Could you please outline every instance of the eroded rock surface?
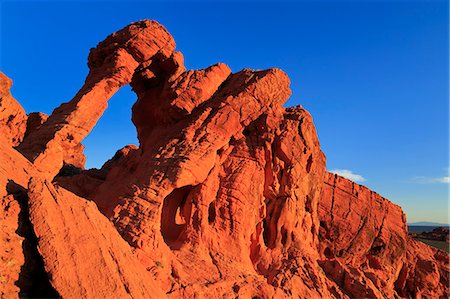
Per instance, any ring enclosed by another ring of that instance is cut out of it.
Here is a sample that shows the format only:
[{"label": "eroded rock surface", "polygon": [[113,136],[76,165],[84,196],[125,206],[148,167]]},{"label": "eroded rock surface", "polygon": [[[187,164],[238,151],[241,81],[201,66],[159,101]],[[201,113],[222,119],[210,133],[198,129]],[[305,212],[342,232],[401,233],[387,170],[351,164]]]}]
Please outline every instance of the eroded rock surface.
[{"label": "eroded rock surface", "polygon": [[325,259],[320,262],[328,277],[334,280],[351,297],[390,298],[398,297],[421,298],[439,298],[447,296],[448,288],[448,254],[411,239],[407,234],[406,218],[400,207],[391,202],[365,187],[332,173],[326,173],[322,193],[322,197],[319,203],[320,233],[320,249]]},{"label": "eroded rock surface", "polygon": [[24,257],[22,253],[22,246],[23,238],[15,232],[18,228],[20,208],[19,203],[14,199],[13,194],[0,199],[0,240],[1,244],[0,249],[0,298],[11,298],[16,297],[20,290],[18,286],[15,284],[19,279],[20,270],[24,262]]},{"label": "eroded rock surface", "polygon": [[[33,273],[49,285],[38,293],[65,297],[200,298],[387,298],[439,297],[448,294],[448,254],[412,240],[407,235],[405,216],[400,208],[367,188],[326,172],[325,157],[321,150],[311,115],[303,107],[282,108],[290,95],[289,78],[279,69],[256,71],[245,69],[234,74],[223,62],[201,70],[185,70],[182,53],[175,51],[175,43],[169,33],[155,21],[141,21],[132,24],[108,37],[90,52],[88,63],[90,71],[84,85],[73,99],[57,108],[50,116],[34,112],[27,116],[9,95],[10,80],[3,79],[2,95],[8,95],[8,111],[0,115],[0,129],[5,131],[8,141],[0,144],[0,184],[2,238],[6,246],[0,258],[17,261],[0,276],[4,296],[34,292],[31,286],[39,284],[24,274]],[[130,83],[138,98],[132,110],[132,120],[137,130],[139,146],[127,145],[99,169],[84,169],[83,140],[95,125],[106,108],[108,99],[122,86]],[[13,115],[16,122],[24,125],[19,131],[1,121],[2,115]],[[29,233],[21,235],[14,229],[24,222]],[[21,240],[29,241],[31,255],[20,246]],[[29,259],[38,261],[30,266]]]},{"label": "eroded rock surface", "polygon": [[18,145],[23,139],[26,129],[27,116],[24,109],[20,105],[12,96],[10,92],[12,85],[12,80],[0,71],[0,142],[10,144],[8,145],[14,146]]},{"label": "eroded rock surface", "polygon": [[28,187],[29,212],[31,221],[38,240],[38,248],[43,258],[45,268],[50,277],[53,286],[63,298],[164,298],[164,295],[155,284],[145,269],[134,256],[128,244],[123,240],[110,222],[102,215],[98,211],[94,203],[78,197],[62,188],[55,187],[50,183],[33,178]]},{"label": "eroded rock surface", "polygon": [[153,21],[142,21],[133,24],[111,35],[90,52],[88,60],[90,71],[84,85],[71,101],[63,104],[55,110],[45,122],[34,132],[30,133],[20,145],[19,150],[29,159],[50,179],[56,175],[64,164],[69,164],[80,168],[84,167],[85,157],[81,154],[84,148],[81,143],[94,126],[107,107],[107,102],[118,89],[124,85],[129,83],[134,72],[141,62],[147,61],[155,56],[162,57],[169,57],[172,53],[175,46],[173,39],[164,27]]}]

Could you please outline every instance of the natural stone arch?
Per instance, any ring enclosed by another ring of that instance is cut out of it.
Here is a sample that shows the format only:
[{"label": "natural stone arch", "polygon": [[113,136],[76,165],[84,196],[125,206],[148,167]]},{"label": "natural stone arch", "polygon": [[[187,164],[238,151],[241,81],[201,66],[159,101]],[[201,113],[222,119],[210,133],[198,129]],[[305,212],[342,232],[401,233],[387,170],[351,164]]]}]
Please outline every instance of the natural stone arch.
[{"label": "natural stone arch", "polygon": [[107,107],[107,102],[120,87],[129,84],[136,68],[142,63],[151,59],[156,55],[169,58],[175,49],[175,43],[172,37],[163,26],[153,21],[140,21],[130,25],[119,31],[109,36],[95,48],[91,50],[88,59],[88,64],[90,71],[83,86],[72,100],[59,106],[39,129],[27,136],[17,149],[37,166],[36,167],[45,173],[48,179],[52,179],[59,171],[64,163],[79,166],[84,163],[73,158],[82,148],[81,142],[90,132]]}]

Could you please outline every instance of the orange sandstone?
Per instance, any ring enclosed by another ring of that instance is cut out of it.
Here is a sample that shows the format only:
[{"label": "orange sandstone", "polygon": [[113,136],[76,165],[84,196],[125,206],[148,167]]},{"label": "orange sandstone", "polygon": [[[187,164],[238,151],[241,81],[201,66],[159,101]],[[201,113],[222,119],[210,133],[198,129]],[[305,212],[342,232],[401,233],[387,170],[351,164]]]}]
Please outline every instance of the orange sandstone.
[{"label": "orange sandstone", "polygon": [[[0,160],[0,219],[2,247],[0,259],[11,262],[0,266],[0,293],[2,297],[28,296],[61,297],[204,298],[360,298],[430,298],[447,296],[449,279],[448,254],[408,238],[403,210],[372,191],[343,178],[326,172],[325,157],[321,150],[311,115],[303,107],[282,108],[290,95],[289,78],[279,69],[256,71],[245,69],[234,74],[223,62],[201,70],[185,70],[182,53],[175,52],[175,43],[164,27],[153,21],[141,21],[132,24],[108,37],[90,52],[88,63],[90,70],[84,85],[71,101],[60,106],[49,116],[38,113],[27,115],[10,94],[11,81],[2,74],[0,81],[0,130],[2,138]],[[126,146],[99,169],[84,169],[83,141],[106,109],[109,98],[122,86],[130,83],[138,98],[132,110],[132,120],[138,132],[139,146]]]}]

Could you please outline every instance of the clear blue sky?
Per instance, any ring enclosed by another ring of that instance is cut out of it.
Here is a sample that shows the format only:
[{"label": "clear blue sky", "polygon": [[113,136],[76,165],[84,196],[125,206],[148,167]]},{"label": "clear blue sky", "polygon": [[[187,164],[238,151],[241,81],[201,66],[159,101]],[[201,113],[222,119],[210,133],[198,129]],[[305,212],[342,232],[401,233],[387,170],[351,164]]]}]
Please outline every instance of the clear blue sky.
[{"label": "clear blue sky", "polygon": [[[1,53],[0,69],[14,80],[13,94],[28,112],[39,111],[49,113],[62,102],[70,100],[81,86],[88,71],[86,62],[89,50],[111,33],[136,20],[153,19],[164,25],[174,36],[178,49],[184,53],[186,66],[193,69],[203,68],[218,62],[227,63],[235,72],[245,68],[263,69],[271,67],[281,68],[290,75],[293,94],[287,105],[301,104],[312,113],[329,170],[347,170],[364,178],[364,184],[403,207],[409,222],[426,220],[448,223],[449,77],[448,3],[444,1],[348,2],[226,2],[222,3],[192,2],[149,2],[101,1],[90,3],[83,1],[1,1]],[[124,145],[137,142],[135,130],[131,122],[131,106],[137,97],[125,86],[110,102],[110,107],[85,142],[88,167],[98,167]]]}]

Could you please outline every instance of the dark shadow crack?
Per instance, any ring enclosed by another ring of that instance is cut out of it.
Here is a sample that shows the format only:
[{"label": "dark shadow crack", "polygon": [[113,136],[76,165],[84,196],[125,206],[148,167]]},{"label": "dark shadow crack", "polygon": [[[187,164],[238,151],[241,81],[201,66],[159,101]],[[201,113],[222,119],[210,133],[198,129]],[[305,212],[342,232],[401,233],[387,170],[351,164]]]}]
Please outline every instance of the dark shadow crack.
[{"label": "dark shadow crack", "polygon": [[49,275],[46,273],[43,260],[38,250],[38,240],[34,232],[32,224],[29,217],[28,197],[26,189],[10,180],[7,186],[7,190],[9,194],[13,195],[14,199],[19,203],[20,208],[18,228],[16,232],[19,236],[23,237],[22,248],[24,256],[24,263],[21,268],[18,281],[15,284],[20,288],[19,298],[60,298],[60,296],[51,284]]}]

